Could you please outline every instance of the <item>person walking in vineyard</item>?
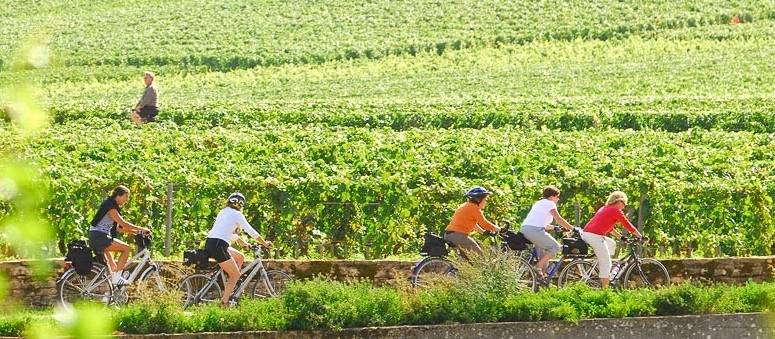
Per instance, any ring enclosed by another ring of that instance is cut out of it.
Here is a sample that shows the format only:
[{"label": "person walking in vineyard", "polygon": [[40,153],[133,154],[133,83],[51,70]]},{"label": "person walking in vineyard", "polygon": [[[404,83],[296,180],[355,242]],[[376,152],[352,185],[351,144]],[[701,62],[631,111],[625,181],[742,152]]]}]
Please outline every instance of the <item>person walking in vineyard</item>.
[{"label": "person walking in vineyard", "polygon": [[497,233],[500,232],[500,228],[487,220],[482,211],[486,205],[488,197],[493,194],[482,187],[478,186],[471,189],[465,194],[467,201],[458,207],[454,214],[445,231],[444,239],[452,243],[462,250],[463,256],[467,253],[474,253],[480,256],[483,252],[480,246],[470,235],[474,230],[483,231],[485,230]]},{"label": "person walking in vineyard", "polygon": [[159,111],[158,108],[158,89],[154,83],[155,77],[154,73],[146,71],[143,79],[146,86],[143,95],[135,106],[131,114],[131,120],[136,124],[140,124],[155,121],[155,118]]},{"label": "person walking in vineyard", "polygon": [[600,208],[586,225],[581,234],[581,238],[592,247],[598,261],[600,283],[603,289],[608,288],[612,264],[611,256],[615,253],[615,241],[607,236],[610,232],[619,238],[619,234],[614,229],[615,223],[621,223],[627,231],[641,238],[642,234],[637,230],[627,218],[622,211],[627,204],[628,198],[624,192],[618,191],[611,193],[607,200],[606,205]]},{"label": "person walking in vineyard", "polygon": [[558,213],[557,206],[560,196],[560,190],[556,187],[551,185],[544,188],[542,192],[542,199],[535,203],[524,220],[521,225],[521,231],[527,239],[533,243],[540,253],[540,258],[536,265],[541,278],[545,278],[545,272],[550,259],[554,257],[560,250],[560,245],[555,238],[546,231],[554,229],[550,222],[555,221],[569,231],[574,227],[569,223]]},{"label": "person walking in vineyard", "polygon": [[[112,194],[103,201],[93,219],[91,223],[91,227],[89,231],[89,244],[95,253],[103,255],[107,265],[111,273],[111,280],[113,284],[122,284],[122,278],[121,274],[129,258],[130,248],[128,244],[116,238],[118,232],[132,234],[136,234],[141,233],[150,234],[150,229],[137,226],[126,221],[121,214],[121,207],[128,201],[130,193],[129,189],[122,184],[113,189]],[[120,253],[118,263],[114,262],[111,252],[116,252]]]},{"label": "person walking in vineyard", "polygon": [[205,250],[209,257],[214,258],[220,267],[227,273],[228,277],[222,297],[222,305],[229,305],[229,299],[239,279],[241,266],[244,261],[244,255],[237,250],[231,247],[232,242],[237,242],[244,247],[248,244],[241,240],[237,234],[240,229],[243,230],[265,247],[271,248],[272,242],[263,239],[259,234],[248,222],[242,212],[245,202],[245,197],[240,193],[234,192],[227,199],[226,207],[219,212],[213,226],[208,234],[205,244]]}]

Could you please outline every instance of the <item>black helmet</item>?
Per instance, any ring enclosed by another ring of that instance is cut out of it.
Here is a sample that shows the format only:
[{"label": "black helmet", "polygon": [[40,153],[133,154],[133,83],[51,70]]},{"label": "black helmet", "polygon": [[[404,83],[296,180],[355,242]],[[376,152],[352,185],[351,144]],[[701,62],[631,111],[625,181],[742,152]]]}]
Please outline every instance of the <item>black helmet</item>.
[{"label": "black helmet", "polygon": [[227,201],[227,205],[237,209],[241,210],[245,203],[245,197],[241,193],[235,192],[228,197]]}]

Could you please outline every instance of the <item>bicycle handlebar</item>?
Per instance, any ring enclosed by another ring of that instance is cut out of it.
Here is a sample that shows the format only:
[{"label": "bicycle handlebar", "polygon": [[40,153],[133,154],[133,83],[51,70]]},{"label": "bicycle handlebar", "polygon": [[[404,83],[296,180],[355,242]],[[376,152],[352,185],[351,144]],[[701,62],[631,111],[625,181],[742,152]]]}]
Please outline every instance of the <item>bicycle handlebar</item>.
[{"label": "bicycle handlebar", "polygon": [[501,233],[505,233],[509,231],[511,227],[511,222],[509,221],[502,221],[503,226],[501,228]]},{"label": "bicycle handlebar", "polygon": [[627,236],[622,236],[621,239],[624,242],[629,245],[644,244],[648,243],[650,239],[649,238],[645,236],[638,238],[639,237]]},{"label": "bicycle handlebar", "polygon": [[[249,248],[253,251],[255,255],[257,255],[261,253],[261,250],[265,248],[265,247],[261,245],[253,244],[251,244]],[[265,249],[269,250],[269,248],[267,248]]]}]

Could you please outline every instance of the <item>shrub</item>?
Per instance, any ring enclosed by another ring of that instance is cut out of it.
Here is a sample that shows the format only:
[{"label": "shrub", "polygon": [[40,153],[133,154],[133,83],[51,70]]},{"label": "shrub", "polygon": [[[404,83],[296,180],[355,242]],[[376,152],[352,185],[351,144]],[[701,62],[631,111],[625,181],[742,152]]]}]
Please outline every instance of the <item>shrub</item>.
[{"label": "shrub", "polygon": [[373,287],[367,282],[334,282],[318,278],[307,282],[295,282],[291,284],[282,298],[286,313],[289,328],[306,330],[319,329],[339,329],[347,327],[356,327],[390,325],[400,323],[403,319],[405,312],[399,292],[394,289],[383,287]]}]

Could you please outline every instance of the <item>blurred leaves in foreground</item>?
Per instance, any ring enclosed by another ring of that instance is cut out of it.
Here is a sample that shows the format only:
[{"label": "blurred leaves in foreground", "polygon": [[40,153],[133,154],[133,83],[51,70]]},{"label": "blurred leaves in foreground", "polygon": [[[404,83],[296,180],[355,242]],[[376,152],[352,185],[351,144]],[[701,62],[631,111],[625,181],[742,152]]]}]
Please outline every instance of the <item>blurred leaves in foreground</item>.
[{"label": "blurred leaves in foreground", "polygon": [[[0,155],[0,216],[0,239],[4,239],[12,250],[30,259],[44,259],[53,238],[52,230],[42,213],[47,204],[48,194],[46,179],[39,176],[36,165],[19,161],[12,152]],[[50,319],[40,318],[30,322],[26,330],[26,336],[32,338],[50,338],[64,335],[77,338],[88,338],[104,336],[112,334],[112,322],[101,305],[79,304],[72,312],[63,308],[57,309],[54,323]],[[22,137],[32,137],[47,126],[49,121],[48,114],[39,103],[39,93],[33,83],[7,83],[0,91],[0,112],[5,120],[10,121],[13,129]],[[47,67],[50,57],[48,46],[33,42],[23,47],[12,64],[11,72],[25,69]],[[51,275],[51,268],[47,260],[32,260],[32,269],[36,277],[43,278]],[[10,305],[6,300],[8,293],[8,282],[0,274],[0,298],[4,305]]]}]

